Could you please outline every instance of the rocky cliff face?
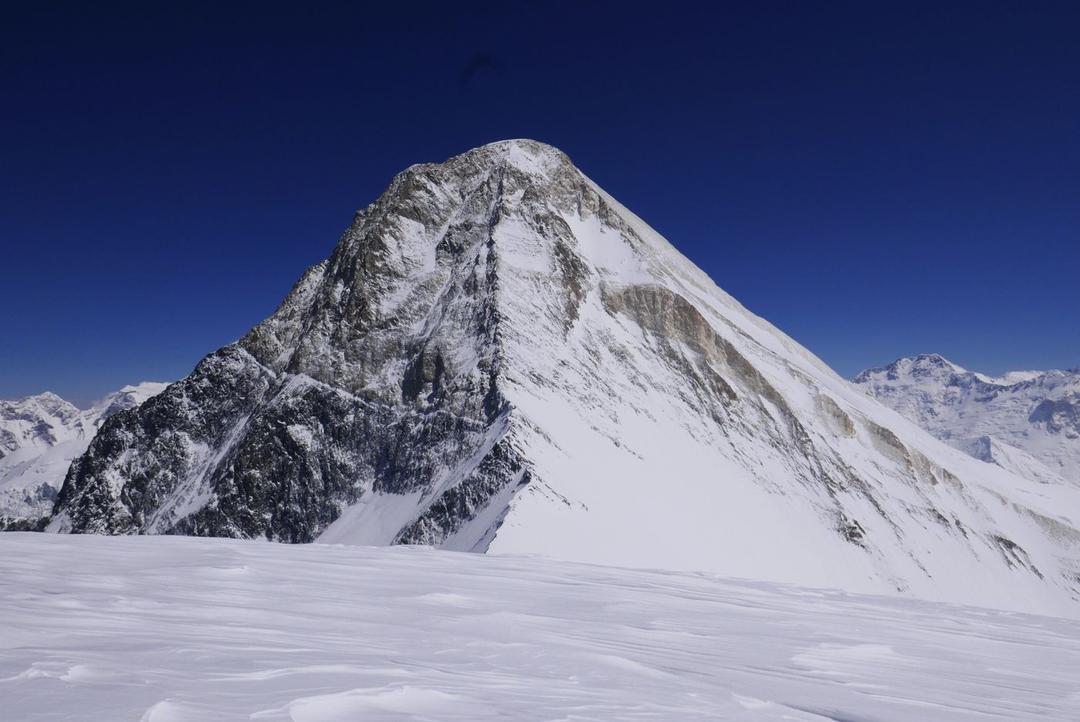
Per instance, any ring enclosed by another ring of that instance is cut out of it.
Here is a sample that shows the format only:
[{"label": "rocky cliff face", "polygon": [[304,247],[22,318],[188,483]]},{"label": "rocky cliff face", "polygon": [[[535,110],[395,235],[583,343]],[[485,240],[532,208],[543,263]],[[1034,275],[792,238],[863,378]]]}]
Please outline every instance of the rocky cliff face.
[{"label": "rocky cliff face", "polygon": [[475,149],[437,165],[416,165],[397,176],[381,198],[357,214],[328,260],[307,271],[274,315],[136,410],[114,415],[68,472],[50,527],[53,531],[225,535],[296,542],[423,543],[464,550],[537,553],[606,563],[713,570],[733,575],[973,601],[992,593],[996,602],[1045,610],[1073,604],[1080,593],[1080,500],[1074,490],[1035,484],[949,448],[856,390],[790,339],[743,308],[657,234],[578,171],[562,152],[532,141],[507,141]]},{"label": "rocky cliff face", "polygon": [[[422,511],[383,541],[441,542],[459,530],[493,496],[527,479],[521,458],[506,436],[508,407],[497,383],[501,371],[498,251],[490,236],[512,185],[525,191],[530,175],[502,161],[507,149],[488,148],[440,166],[416,166],[399,175],[382,198],[358,214],[328,261],[309,270],[274,315],[236,343],[206,358],[188,378],[174,385],[139,413],[122,417],[104,429],[91,452],[74,465],[60,500],[64,526],[86,531],[183,533],[264,537],[284,541],[312,541],[350,505],[378,495],[427,500]],[[469,547],[480,543],[487,529],[475,529]]]},{"label": "rocky cliff face", "polygon": [[1035,372],[1031,371],[1013,372],[997,378],[969,371],[934,353],[899,359],[888,366],[864,371],[854,381],[869,394],[914,421],[939,438],[985,461],[994,463],[1028,478],[1063,481],[1080,486],[1080,370]]},{"label": "rocky cliff face", "polygon": [[50,513],[71,460],[85,452],[93,436],[105,419],[121,411],[132,408],[164,388],[164,384],[145,382],[135,386],[128,386],[107,396],[89,409],[81,410],[50,391],[16,401],[0,401],[0,529],[35,529]]}]

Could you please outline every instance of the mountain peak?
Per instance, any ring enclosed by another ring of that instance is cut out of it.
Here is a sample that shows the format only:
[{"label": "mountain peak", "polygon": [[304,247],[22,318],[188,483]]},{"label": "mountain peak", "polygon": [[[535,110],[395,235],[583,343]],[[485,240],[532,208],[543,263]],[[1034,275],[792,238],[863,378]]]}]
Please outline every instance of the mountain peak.
[{"label": "mountain peak", "polygon": [[23,404],[37,404],[52,407],[71,405],[68,401],[57,394],[47,390],[42,392],[24,397],[16,401],[6,403]]},{"label": "mountain peak", "polygon": [[463,175],[474,175],[502,168],[512,168],[526,175],[541,177],[551,177],[558,169],[574,168],[573,163],[565,153],[556,147],[530,139],[507,139],[476,147],[437,163],[420,163],[411,166],[398,175],[408,178],[419,173],[448,170]]},{"label": "mountain peak", "polygon": [[908,358],[901,358],[894,362],[892,366],[906,367],[912,369],[928,369],[943,370],[955,373],[967,373],[966,369],[953,362],[941,355],[936,353],[924,353]]},{"label": "mountain peak", "polygon": [[532,167],[533,163],[541,160],[551,162],[570,162],[569,157],[559,148],[536,140],[521,138],[490,142],[460,154],[461,156],[480,155],[488,155],[503,159],[512,164],[521,164],[526,167]]},{"label": "mountain peak", "polygon": [[466,154],[478,151],[489,151],[505,155],[514,155],[520,153],[531,155],[535,157],[544,156],[567,158],[566,154],[560,149],[552,145],[532,139],[524,138],[497,140],[464,152]]},{"label": "mountain peak", "polygon": [[64,402],[65,400],[61,397],[53,392],[46,390],[46,391],[26,397],[26,400],[34,399],[52,402]]},{"label": "mountain peak", "polygon": [[898,379],[912,377],[932,377],[945,379],[958,374],[968,374],[967,370],[937,353],[924,353],[911,356],[900,357],[886,366],[867,369],[856,376],[853,381],[858,384],[865,383],[875,378],[883,377],[894,381]]},{"label": "mountain peak", "polygon": [[4,415],[10,415],[43,413],[60,418],[73,417],[79,413],[78,408],[58,395],[50,391],[45,391],[40,393],[28,396],[12,401],[0,401],[0,408],[5,408]]},{"label": "mountain peak", "polygon": [[913,360],[917,362],[940,365],[947,365],[956,366],[954,364],[943,356],[937,353],[924,353],[914,356]]}]

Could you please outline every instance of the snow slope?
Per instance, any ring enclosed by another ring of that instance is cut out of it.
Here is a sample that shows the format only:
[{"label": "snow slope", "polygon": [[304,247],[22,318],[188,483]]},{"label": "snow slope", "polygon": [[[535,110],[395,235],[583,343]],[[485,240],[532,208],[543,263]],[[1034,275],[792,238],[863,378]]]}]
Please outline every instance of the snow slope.
[{"label": "snow slope", "polygon": [[31,526],[49,514],[71,461],[85,452],[92,438],[105,419],[122,410],[133,408],[164,389],[167,384],[144,382],[112,393],[83,411],[56,395],[48,392],[15,401],[0,401],[0,530],[6,526]]},{"label": "snow slope", "polygon": [[856,376],[855,383],[876,399],[894,409],[948,443],[981,459],[1026,477],[1049,483],[1067,482],[1080,486],[1080,370],[1026,371],[1011,372],[1001,377],[991,377],[967,370],[935,353],[899,359],[885,367],[867,370]]},{"label": "snow slope", "polygon": [[532,558],[462,554],[419,547],[371,548],[275,544],[176,537],[119,538],[0,534],[0,607],[5,611],[0,646],[0,693],[5,721],[94,720],[157,722],[419,720],[708,720],[832,722],[895,722],[1080,719],[1080,621],[719,578],[710,575],[619,569]]},{"label": "snow slope", "polygon": [[138,409],[109,420],[63,484],[50,530],[116,534],[185,534],[368,544],[423,543],[458,550],[530,553],[608,564],[706,570],[736,576],[1059,613],[1075,611],[1080,597],[1080,488],[1038,483],[970,458],[863,394],[783,333],[745,309],[652,229],[585,176],[558,149],[520,139],[483,146],[440,163],[415,166],[398,175],[379,199],[357,214],[328,259],[307,271],[274,314],[238,341],[206,357],[190,375]]}]

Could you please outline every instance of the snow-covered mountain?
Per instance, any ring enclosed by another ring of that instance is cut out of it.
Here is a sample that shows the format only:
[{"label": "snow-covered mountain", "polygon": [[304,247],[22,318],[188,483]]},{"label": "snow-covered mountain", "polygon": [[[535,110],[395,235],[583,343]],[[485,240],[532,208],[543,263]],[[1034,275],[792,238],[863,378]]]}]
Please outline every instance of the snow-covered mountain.
[{"label": "snow-covered mountain", "polygon": [[125,387],[108,395],[88,409],[81,410],[53,393],[47,392],[15,401],[0,401],[0,528],[30,528],[50,513],[71,460],[85,452],[93,436],[105,419],[123,410],[133,408],[165,388],[165,384],[146,382]]},{"label": "snow-covered mountain", "polygon": [[1071,483],[1080,486],[1080,369],[1012,372],[1001,377],[992,377],[969,371],[937,354],[900,358],[886,367],[866,370],[853,380],[869,394],[915,422],[936,436],[984,461],[991,462],[1027,478],[1047,483]]},{"label": "snow-covered mountain", "polygon": [[78,408],[51,392],[44,393],[13,401],[0,400],[0,459],[22,448],[46,449],[71,437],[82,435],[82,414]]},{"label": "snow-covered mountain", "polygon": [[386,193],[356,216],[327,261],[308,269],[275,313],[237,342],[206,357],[190,374],[135,410],[109,419],[65,479],[49,528],[54,531],[204,535],[368,544],[421,543],[461,550],[534,553],[593,562],[715,571],[729,575],[1053,611],[1076,611],[1080,585],[1080,489],[1028,481],[953,449],[862,393],[773,326],[750,313],[648,226],[576,169],[562,152],[533,141],[506,141],[478,148],[439,164],[415,165],[394,178]]}]

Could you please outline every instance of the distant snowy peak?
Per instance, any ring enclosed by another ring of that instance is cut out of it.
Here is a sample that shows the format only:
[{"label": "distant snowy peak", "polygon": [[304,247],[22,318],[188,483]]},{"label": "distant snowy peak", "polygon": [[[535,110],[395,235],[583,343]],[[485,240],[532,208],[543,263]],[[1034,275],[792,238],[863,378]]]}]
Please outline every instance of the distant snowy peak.
[{"label": "distant snowy peak", "polygon": [[941,378],[950,376],[954,374],[968,374],[967,370],[938,354],[918,354],[911,357],[902,357],[885,367],[866,370],[855,379],[857,384],[871,378],[875,378],[883,376],[891,380],[906,378]]},{"label": "distant snowy peak", "polygon": [[0,458],[23,447],[46,448],[81,434],[82,412],[72,404],[49,391],[14,401],[0,400]]},{"label": "distant snowy peak", "polygon": [[988,386],[1005,387],[1034,384],[1044,387],[1057,387],[1076,382],[1080,377],[1080,369],[1038,371],[1034,370],[1012,371],[997,377],[971,371],[939,354],[928,353],[907,357],[902,357],[883,367],[867,369],[856,376],[854,380],[856,384],[891,382],[895,385],[931,379],[955,384],[964,384],[975,382]]},{"label": "distant snowy peak", "polygon": [[88,409],[82,410],[54,393],[46,392],[14,401],[0,400],[0,528],[32,526],[50,512],[71,460],[82,454],[103,422],[117,413],[135,407],[165,389],[166,383],[144,382],[109,394]]},{"label": "distant snowy peak", "polygon": [[853,381],[870,395],[911,419],[945,441],[985,461],[991,462],[1032,479],[1047,481],[1064,479],[1080,485],[1080,370],[1018,371],[995,377],[969,371],[936,353],[898,359],[886,367],[864,370]]},{"label": "distant snowy peak", "polygon": [[48,391],[16,400],[0,400],[0,458],[10,453],[26,447],[45,449],[65,441],[84,438],[93,433],[103,420],[120,411],[137,406],[148,398],[164,390],[166,383],[144,382],[139,384],[126,386],[118,391],[109,394],[86,410],[82,410],[54,393]]}]

